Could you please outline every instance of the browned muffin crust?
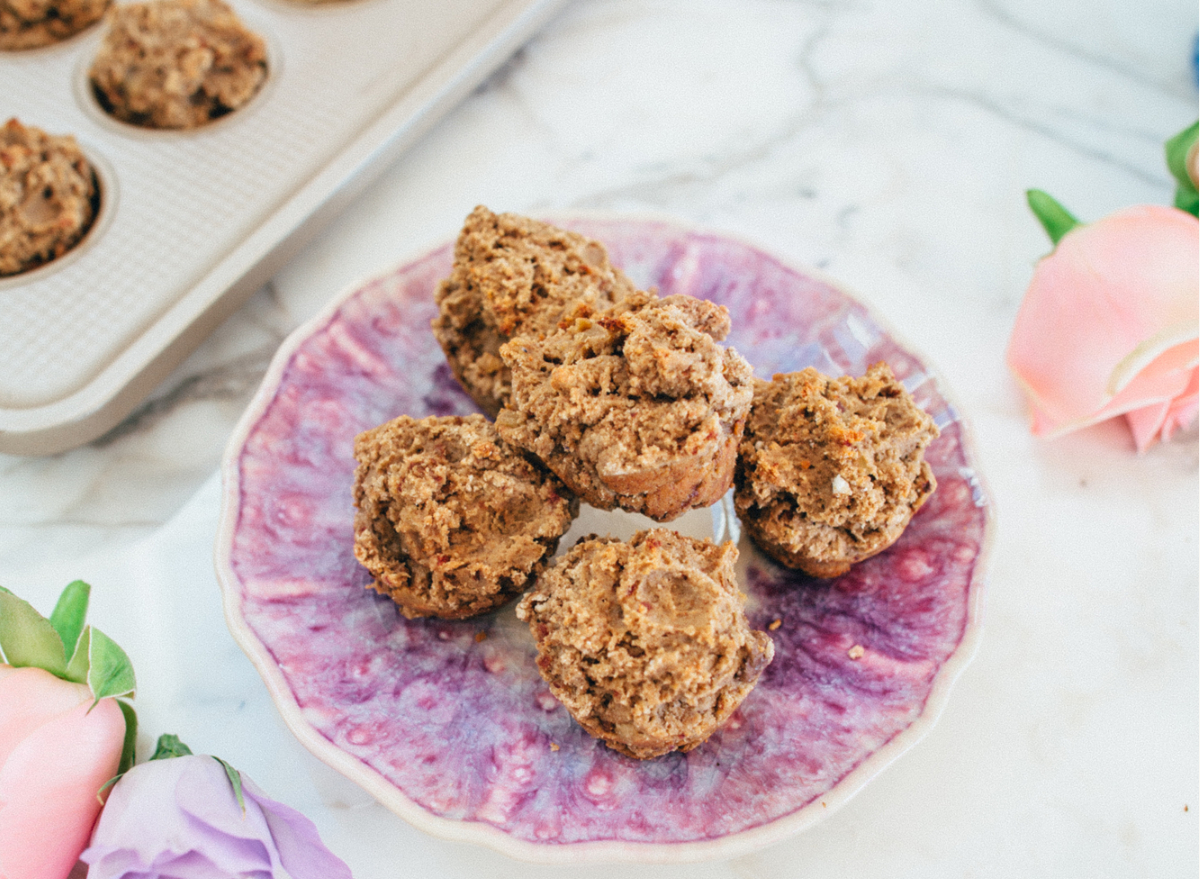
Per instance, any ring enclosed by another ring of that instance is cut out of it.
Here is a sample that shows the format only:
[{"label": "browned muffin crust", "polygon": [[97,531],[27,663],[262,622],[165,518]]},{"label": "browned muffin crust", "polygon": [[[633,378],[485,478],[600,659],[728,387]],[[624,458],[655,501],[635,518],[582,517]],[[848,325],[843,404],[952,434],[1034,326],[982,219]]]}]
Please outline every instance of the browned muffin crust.
[{"label": "browned muffin crust", "polygon": [[631,282],[610,263],[603,245],[584,236],[515,214],[496,214],[479,205],[467,218],[456,243],[453,270],[435,292],[440,315],[432,321],[433,333],[444,351],[453,373],[479,407],[494,417],[509,397],[510,373],[499,357],[499,347],[518,333],[544,334],[556,328],[566,312],[580,306],[585,310],[602,310],[635,291]]},{"label": "browned muffin crust", "polygon": [[103,108],[117,119],[139,126],[161,129],[192,129],[244,106],[260,89],[267,77],[267,49],[264,39],[247,29],[232,9],[221,0],[151,0],[147,2],[120,4],[107,14],[107,32],[88,73],[95,93]]},{"label": "browned muffin crust", "polygon": [[81,240],[94,221],[100,203],[95,173],[72,136],[52,136],[38,128],[22,125],[17,119],[9,119],[0,130],[0,276],[14,275],[29,270],[61,256]]},{"label": "browned muffin crust", "polygon": [[355,556],[375,577],[372,588],[394,599],[406,617],[462,618],[494,609],[524,591],[552,554],[578,511],[578,503],[554,476],[505,443],[482,415],[416,418],[402,416],[357,436],[355,444]]},{"label": "browned muffin crust", "polygon": [[756,382],[753,406],[739,450],[734,504],[745,528],[761,549],[785,565],[818,577],[840,576],[856,563],[887,549],[896,540],[937,485],[931,469],[924,459],[924,450],[939,433],[932,420],[895,379],[888,364],[874,364],[862,378],[830,379],[812,368]]},{"label": "browned muffin crust", "polygon": [[768,634],[750,629],[743,610],[745,598],[737,586],[734,570],[738,550],[731,542],[718,546],[661,528],[639,532],[627,543],[609,537],[585,537],[540,577],[535,588],[518,604],[517,616],[528,622],[538,646],[538,668],[550,689],[585,730],[619,752],[638,759],[652,758],[674,750],[689,751],[704,742],[746,698],[773,657],[774,647]]},{"label": "browned muffin crust", "polygon": [[0,50],[19,50],[43,47],[67,39],[98,21],[109,7],[111,0],[0,0]]},{"label": "browned muffin crust", "polygon": [[737,447],[752,398],[751,367],[739,354],[716,343],[729,329],[728,311],[707,301],[680,295],[657,299],[641,293],[594,319],[580,318],[540,340],[521,335],[501,348],[501,356],[512,372],[512,402],[497,416],[498,431],[510,442],[535,454],[586,502],[600,509],[620,508],[666,522],[693,508],[707,507],[720,498],[731,486]]}]

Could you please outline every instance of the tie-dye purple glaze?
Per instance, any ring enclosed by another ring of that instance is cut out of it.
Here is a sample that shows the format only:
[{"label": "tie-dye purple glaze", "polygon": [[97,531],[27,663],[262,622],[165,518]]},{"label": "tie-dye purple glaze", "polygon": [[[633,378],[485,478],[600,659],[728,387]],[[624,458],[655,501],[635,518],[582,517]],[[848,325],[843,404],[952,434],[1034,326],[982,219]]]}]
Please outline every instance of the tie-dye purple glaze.
[{"label": "tie-dye purple glaze", "polygon": [[655,222],[589,220],[568,223],[608,244],[612,258],[641,285],[704,297],[730,307],[734,328],[729,340],[765,376],[813,364],[827,372],[860,374],[870,363],[885,358],[942,429],[928,453],[940,486],[895,547],[833,581],[818,581],[780,568],[741,543],[752,625],[772,631],[777,653],[761,682],[726,726],[696,751],[640,762],[619,756],[585,734],[552,697],[535,669],[533,640],[508,610],[467,621],[405,620],[390,601],[364,589],[369,578],[352,556],[352,445],[355,434],[402,413],[417,415],[473,412],[473,405],[457,386],[429,329],[433,289],[451,265],[449,245],[353,292],[294,352],[236,459],[240,493],[229,557],[240,613],[277,664],[307,723],[338,748],[370,767],[431,814],[452,820],[490,824],[517,840],[555,845],[604,840],[644,843],[700,842],[767,825],[823,797],[922,714],[938,673],[963,642],[975,591],[979,590],[988,511],[964,443],[961,423],[915,355],[896,344],[856,301],[745,243]]}]

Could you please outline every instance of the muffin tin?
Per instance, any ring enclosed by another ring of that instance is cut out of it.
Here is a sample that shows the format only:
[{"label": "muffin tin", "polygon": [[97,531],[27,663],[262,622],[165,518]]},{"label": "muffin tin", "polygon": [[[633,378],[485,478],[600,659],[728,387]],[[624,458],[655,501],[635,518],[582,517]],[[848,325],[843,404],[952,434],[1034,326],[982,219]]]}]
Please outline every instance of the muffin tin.
[{"label": "muffin tin", "polygon": [[0,453],[49,454],[88,442],[118,422],[229,313],[268,278],[386,165],[534,33],[565,0],[345,0],[317,5],[285,0],[232,0],[231,5],[246,24],[269,42],[268,82],[248,105],[201,128],[187,131],[151,131],[108,118],[91,93],[86,74],[103,32],[102,24],[54,47],[0,53],[0,112],[55,134],[73,134],[97,171],[102,207],[90,232],[70,253],[40,268],[0,280]]}]

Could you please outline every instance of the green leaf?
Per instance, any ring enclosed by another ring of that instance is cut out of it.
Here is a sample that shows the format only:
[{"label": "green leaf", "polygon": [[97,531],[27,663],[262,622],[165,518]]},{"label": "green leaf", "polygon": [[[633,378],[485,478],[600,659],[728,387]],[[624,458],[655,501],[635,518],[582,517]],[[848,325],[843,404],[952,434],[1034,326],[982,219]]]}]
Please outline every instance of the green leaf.
[{"label": "green leaf", "polygon": [[243,813],[245,813],[245,804],[240,773],[229,764],[220,758],[212,757],[224,767],[227,776],[233,788],[238,803]]},{"label": "green leaf", "polygon": [[1174,201],[1174,206],[1195,216],[1200,215],[1200,193],[1195,189],[1189,189],[1182,186],[1177,186]]},{"label": "green leaf", "polygon": [[74,654],[67,666],[64,677],[68,680],[79,683],[87,683],[90,669],[90,651],[91,627],[87,626],[83,630],[78,640]]},{"label": "green leaf", "polygon": [[1079,220],[1075,217],[1051,196],[1043,191],[1035,189],[1031,189],[1026,192],[1028,205],[1042,225],[1049,236],[1053,244],[1057,244],[1065,234],[1080,224]]},{"label": "green leaf", "polygon": [[149,760],[167,759],[177,757],[192,755],[191,749],[174,734],[161,734],[157,741],[155,751]]},{"label": "green leaf", "polygon": [[1200,196],[1188,170],[1188,156],[1196,148],[1200,126],[1199,122],[1193,124],[1167,141],[1164,146],[1166,163],[1177,184],[1174,200],[1174,206],[1197,216]]},{"label": "green leaf", "polygon": [[135,759],[136,738],[138,725],[136,711],[128,702],[118,699],[117,703],[125,718],[126,728],[121,758],[118,773],[118,777],[128,771],[134,765]]},{"label": "green leaf", "polygon": [[90,646],[89,650],[90,664],[87,680],[97,703],[100,699],[110,696],[117,697],[133,696],[137,687],[132,665],[127,655],[115,642],[94,626],[90,626]]},{"label": "green leaf", "polygon": [[73,657],[81,634],[84,628],[90,596],[90,585],[81,580],[76,580],[66,586],[61,594],[55,607],[50,616],[49,621],[60,637],[68,662]]},{"label": "green leaf", "polygon": [[1196,189],[1187,170],[1187,155],[1197,142],[1200,131],[1200,122],[1196,122],[1165,142],[1164,150],[1168,168],[1178,183]]},{"label": "green leaf", "polygon": [[8,664],[17,667],[39,667],[59,677],[64,677],[67,663],[62,641],[54,627],[27,602],[4,589],[0,594],[0,653]]}]

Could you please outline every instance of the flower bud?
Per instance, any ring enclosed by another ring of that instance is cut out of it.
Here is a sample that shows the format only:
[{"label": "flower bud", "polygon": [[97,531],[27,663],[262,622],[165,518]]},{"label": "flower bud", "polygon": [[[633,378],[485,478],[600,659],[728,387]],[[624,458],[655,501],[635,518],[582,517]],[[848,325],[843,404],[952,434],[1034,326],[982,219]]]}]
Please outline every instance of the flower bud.
[{"label": "flower bud", "polygon": [[64,879],[70,872],[88,841],[101,806],[100,789],[118,773],[127,728],[123,713],[113,697],[95,701],[88,685],[65,681],[40,668],[0,666],[0,875],[8,879]]}]

